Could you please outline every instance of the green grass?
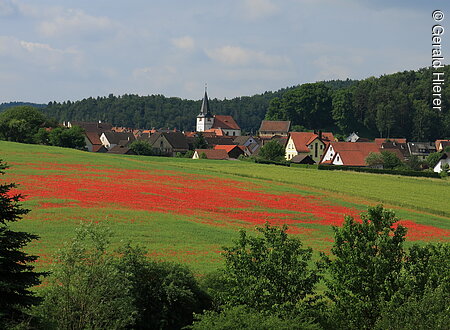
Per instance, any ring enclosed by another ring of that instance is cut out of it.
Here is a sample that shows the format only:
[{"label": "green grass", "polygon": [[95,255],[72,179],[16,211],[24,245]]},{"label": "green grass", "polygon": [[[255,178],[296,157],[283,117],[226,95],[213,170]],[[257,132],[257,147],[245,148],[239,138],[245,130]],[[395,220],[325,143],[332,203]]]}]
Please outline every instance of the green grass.
[{"label": "green grass", "polygon": [[[189,179],[203,176],[214,179],[225,179],[243,183],[242,188],[254,193],[293,194],[322,198],[332,205],[339,205],[363,211],[370,205],[382,203],[395,210],[400,218],[450,231],[450,180],[408,177],[338,171],[321,171],[314,169],[266,165],[235,161],[220,161],[96,154],[61,148],[22,144],[0,141],[0,158],[12,166],[1,179],[4,183],[13,178],[24,180],[26,188],[29,176],[57,177],[97,175],[103,168],[126,173],[131,169],[154,173],[162,170],[167,175],[181,175]],[[63,207],[72,201],[57,196],[41,199],[32,197],[23,204],[33,210],[21,221],[14,224],[14,228],[38,234],[42,238],[26,247],[29,252],[38,254],[45,261],[74,235],[74,228],[82,221],[107,221],[115,234],[113,247],[127,241],[144,246],[152,257],[186,263],[197,273],[204,273],[216,269],[223,261],[218,253],[222,246],[230,245],[237,236],[237,230],[242,227],[251,228],[242,221],[225,219],[214,219],[218,225],[212,225],[208,214],[185,215],[168,212],[153,212],[109,205],[99,208]],[[293,226],[310,231],[298,235],[306,244],[317,250],[328,251],[332,244],[332,231],[330,227],[312,223],[300,223]],[[290,213],[284,210],[256,207],[250,205],[244,210],[263,211],[275,213]],[[60,204],[60,207],[42,208],[41,202]],[[107,176],[96,178],[100,185],[111,180]],[[76,168],[77,164],[90,165],[86,168]],[[39,267],[44,269],[49,266],[43,261]],[[153,182],[141,181],[144,186]],[[62,164],[52,168],[48,164]],[[227,185],[220,188],[226,190]]]}]

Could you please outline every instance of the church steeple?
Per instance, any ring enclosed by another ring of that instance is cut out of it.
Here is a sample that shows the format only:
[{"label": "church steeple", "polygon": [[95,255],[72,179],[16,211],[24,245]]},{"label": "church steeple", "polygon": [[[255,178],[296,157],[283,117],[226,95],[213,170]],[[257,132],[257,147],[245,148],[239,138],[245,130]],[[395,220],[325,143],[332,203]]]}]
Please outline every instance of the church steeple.
[{"label": "church steeple", "polygon": [[213,126],[214,121],[214,117],[211,112],[209,104],[209,101],[207,93],[207,87],[205,84],[205,91],[200,112],[200,113],[197,117],[197,125],[196,130],[197,132],[201,132],[205,131],[209,129]]},{"label": "church steeple", "polygon": [[210,110],[209,102],[207,92],[207,86],[205,86],[205,91],[202,103],[201,110],[199,116],[207,117],[211,118],[213,117]]}]

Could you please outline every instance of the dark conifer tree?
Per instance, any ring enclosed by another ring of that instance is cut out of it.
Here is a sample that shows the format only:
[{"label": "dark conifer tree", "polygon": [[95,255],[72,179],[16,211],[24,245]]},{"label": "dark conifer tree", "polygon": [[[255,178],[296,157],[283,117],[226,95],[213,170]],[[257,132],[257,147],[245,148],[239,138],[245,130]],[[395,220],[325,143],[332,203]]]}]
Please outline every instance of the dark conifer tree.
[{"label": "dark conifer tree", "polygon": [[[22,250],[24,246],[33,240],[38,239],[38,236],[24,232],[20,232],[11,230],[8,224],[19,220],[30,211],[22,207],[20,200],[24,197],[20,194],[14,194],[10,191],[17,186],[13,183],[8,184],[2,183],[0,186],[0,328],[7,328],[28,319],[26,309],[38,303],[39,299],[28,289],[40,283],[39,276],[43,275],[43,273],[34,272],[34,266],[29,264],[37,259],[37,257],[29,255]],[[3,175],[5,169],[9,167],[0,160],[0,175]]]}]

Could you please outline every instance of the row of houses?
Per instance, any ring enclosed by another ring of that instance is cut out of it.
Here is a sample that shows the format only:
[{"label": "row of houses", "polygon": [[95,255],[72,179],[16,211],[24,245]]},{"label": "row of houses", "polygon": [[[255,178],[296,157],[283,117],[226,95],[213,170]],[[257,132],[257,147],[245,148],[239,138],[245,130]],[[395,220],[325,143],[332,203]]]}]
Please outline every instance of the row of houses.
[{"label": "row of houses", "polygon": [[[139,140],[148,142],[156,154],[164,156],[174,156],[179,153],[184,154],[189,151],[193,150],[193,158],[224,159],[237,159],[240,155],[249,156],[257,155],[260,147],[269,141],[275,140],[285,148],[285,157],[287,161],[303,164],[321,164],[355,166],[367,166],[366,159],[370,153],[378,153],[384,150],[395,153],[402,162],[412,156],[416,156],[423,161],[431,153],[444,150],[450,144],[450,140],[438,140],[434,142],[409,142],[401,138],[368,140],[360,138],[354,132],[344,141],[337,141],[332,132],[290,132],[290,121],[262,121],[259,131],[258,136],[243,136],[237,133],[231,135],[220,128],[210,128],[200,132],[182,132],[175,130],[165,129],[139,130],[121,127],[114,127],[109,123],[78,122],[66,123],[67,126],[77,125],[83,127],[86,133],[85,137],[87,150],[94,152],[105,152],[121,154],[133,154],[129,147],[132,142]],[[206,142],[207,148],[195,150],[195,142],[201,133]],[[238,127],[236,123],[232,126]]]}]

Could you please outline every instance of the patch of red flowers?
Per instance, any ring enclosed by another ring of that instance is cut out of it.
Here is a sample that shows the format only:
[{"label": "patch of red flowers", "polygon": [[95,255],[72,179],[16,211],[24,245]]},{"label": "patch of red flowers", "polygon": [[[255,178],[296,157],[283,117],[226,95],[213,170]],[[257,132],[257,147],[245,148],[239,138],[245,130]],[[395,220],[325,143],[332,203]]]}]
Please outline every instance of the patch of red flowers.
[{"label": "patch of red flowers", "polygon": [[[253,184],[207,176],[187,174],[171,171],[151,170],[114,170],[106,167],[78,165],[64,165],[47,163],[33,168],[42,170],[44,174],[46,170],[56,170],[64,172],[53,175],[39,175],[16,176],[14,180],[21,185],[19,190],[29,198],[50,199],[58,198],[69,201],[62,203],[42,202],[40,208],[64,207],[101,208],[120,208],[187,215],[213,225],[222,225],[226,223],[262,224],[267,221],[273,224],[299,224],[291,227],[291,232],[304,232],[311,229],[299,228],[303,222],[327,226],[332,225],[338,226],[343,223],[345,214],[358,218],[358,210],[328,203],[319,197],[286,193],[276,194],[265,191],[264,187]],[[409,220],[401,223],[409,229],[408,236],[413,239],[419,239],[449,236],[449,231],[429,226],[419,225]]]}]

